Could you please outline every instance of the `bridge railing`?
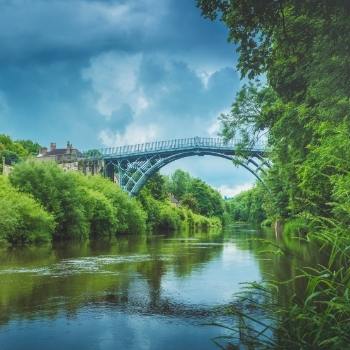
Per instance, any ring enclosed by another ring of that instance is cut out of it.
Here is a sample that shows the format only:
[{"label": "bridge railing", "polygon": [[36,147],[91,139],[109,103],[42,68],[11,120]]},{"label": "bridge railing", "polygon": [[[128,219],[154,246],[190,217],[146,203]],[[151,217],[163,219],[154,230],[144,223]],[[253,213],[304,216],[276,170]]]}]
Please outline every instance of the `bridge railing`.
[{"label": "bridge railing", "polygon": [[[191,138],[175,139],[170,140],[150,142],[146,143],[106,148],[95,150],[93,154],[89,155],[87,151],[86,156],[93,158],[99,155],[103,157],[110,156],[120,157],[122,156],[145,153],[168,151],[181,149],[204,148],[231,149],[235,148],[240,142],[240,140],[234,140],[226,142],[223,138],[210,138],[195,137]],[[255,150],[263,150],[265,146],[261,145],[256,145]]]}]

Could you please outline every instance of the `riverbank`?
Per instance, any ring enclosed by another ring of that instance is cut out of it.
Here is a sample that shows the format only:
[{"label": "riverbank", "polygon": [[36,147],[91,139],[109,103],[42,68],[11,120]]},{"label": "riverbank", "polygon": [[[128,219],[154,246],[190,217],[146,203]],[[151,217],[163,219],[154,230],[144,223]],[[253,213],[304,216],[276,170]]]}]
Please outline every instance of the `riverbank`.
[{"label": "riverbank", "polygon": [[[32,161],[20,162],[15,166],[9,177],[0,176],[0,239],[12,245],[34,243],[41,243],[62,240],[79,240],[109,238],[127,234],[140,234],[157,230],[165,232],[171,232],[182,229],[195,230],[208,230],[221,227],[221,217],[207,217],[180,203],[171,203],[170,194],[165,188],[159,176],[158,183],[144,189],[138,198],[131,198],[114,183],[99,176],[85,176],[77,172],[66,172],[53,163],[44,163]],[[163,186],[161,195],[152,193],[152,186],[158,190]]]},{"label": "riverbank", "polygon": [[[287,277],[282,274],[272,275],[259,283],[248,283],[245,291],[236,296],[238,301],[232,308],[230,312],[238,325],[232,329],[233,333],[241,334],[233,344],[239,344],[256,349],[348,349],[350,325],[348,321],[350,313],[349,301],[348,297],[350,285],[350,255],[349,251],[350,241],[349,230],[340,221],[324,218],[303,216],[294,218],[284,219],[283,224],[279,221],[280,232],[277,236],[271,226],[271,235],[266,241],[269,250],[275,254],[274,260],[286,265],[293,273]],[[258,205],[257,196],[249,192],[238,196],[228,203],[229,213],[249,218],[249,208],[259,208],[263,211],[264,202],[260,200]],[[262,259],[266,258],[265,252],[258,253]],[[256,187],[248,192],[257,191]],[[257,217],[263,217],[266,213]]]}]

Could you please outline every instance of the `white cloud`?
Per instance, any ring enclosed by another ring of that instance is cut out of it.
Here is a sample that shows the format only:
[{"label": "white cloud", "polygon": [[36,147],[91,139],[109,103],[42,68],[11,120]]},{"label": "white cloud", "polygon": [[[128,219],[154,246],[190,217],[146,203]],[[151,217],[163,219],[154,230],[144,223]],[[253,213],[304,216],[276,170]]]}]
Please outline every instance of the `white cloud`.
[{"label": "white cloud", "polygon": [[[157,134],[152,136],[159,136],[164,139],[177,137],[210,136],[216,136],[219,129],[219,123],[217,117],[231,102],[231,91],[234,80],[233,71],[227,68],[212,73],[208,76],[207,89],[205,83],[187,63],[182,61],[173,61],[168,58],[158,54],[146,55],[142,53],[131,54],[116,52],[109,52],[100,55],[90,60],[90,65],[81,72],[84,80],[90,82],[93,93],[94,104],[97,111],[107,119],[116,121],[116,116],[120,122],[114,122],[113,127],[118,129],[112,131],[112,125],[105,128],[111,130],[107,135],[104,130],[103,139],[109,144],[118,141],[136,143],[136,139],[131,139],[128,131],[123,132],[131,123],[133,130],[149,129],[149,125],[157,125]],[[132,112],[129,118],[125,117],[125,106]],[[110,136],[111,132],[116,136]]]},{"label": "white cloud", "polygon": [[221,193],[222,196],[229,197],[233,197],[238,194],[244,191],[246,191],[254,187],[254,183],[246,183],[231,187],[230,187],[226,185],[222,185],[216,189]]},{"label": "white cloud", "polygon": [[149,103],[143,91],[143,89],[138,83],[138,77],[142,54],[129,54],[113,52],[109,52],[100,55],[90,60],[90,66],[82,71],[82,75],[83,79],[90,82],[93,90],[96,95],[96,108],[101,115],[110,118],[113,112],[119,109],[124,105],[128,105],[134,112],[136,116],[148,107]]},{"label": "white cloud", "polygon": [[130,124],[126,129],[124,133],[114,132],[108,129],[102,130],[99,134],[99,138],[102,144],[106,147],[114,147],[118,146],[136,144],[143,143],[155,140],[158,134],[158,130],[157,126],[152,124],[145,126],[140,126],[136,124]]}]

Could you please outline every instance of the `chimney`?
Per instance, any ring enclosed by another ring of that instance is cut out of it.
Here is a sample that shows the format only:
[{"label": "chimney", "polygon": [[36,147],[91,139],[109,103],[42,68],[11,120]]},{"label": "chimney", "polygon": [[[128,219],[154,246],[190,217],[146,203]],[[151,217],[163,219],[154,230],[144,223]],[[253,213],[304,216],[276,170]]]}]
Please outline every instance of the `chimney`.
[{"label": "chimney", "polygon": [[40,153],[38,154],[42,155],[46,155],[47,151],[48,151],[47,147],[43,147],[40,149]]},{"label": "chimney", "polygon": [[71,143],[68,141],[67,140],[67,145],[66,152],[67,154],[71,154],[72,152],[73,147]]},{"label": "chimney", "polygon": [[50,150],[51,152],[55,150],[56,150],[56,143],[51,142],[50,145]]}]

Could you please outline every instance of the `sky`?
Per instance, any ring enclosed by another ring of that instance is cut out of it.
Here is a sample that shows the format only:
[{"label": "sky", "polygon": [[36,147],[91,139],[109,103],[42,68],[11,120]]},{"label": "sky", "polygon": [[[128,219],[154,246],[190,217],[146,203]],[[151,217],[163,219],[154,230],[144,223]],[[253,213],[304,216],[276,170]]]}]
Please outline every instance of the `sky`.
[{"label": "sky", "polygon": [[[68,140],[80,150],[196,136],[216,136],[220,129],[217,117],[228,111],[242,82],[235,69],[236,57],[235,46],[227,41],[227,30],[221,22],[211,22],[203,18],[192,0],[0,0],[0,133],[5,133],[16,139],[31,139],[46,146],[55,141],[58,147],[64,147]],[[228,160],[207,156],[182,159],[170,164],[162,169],[162,173],[169,174],[177,168],[181,168],[204,180],[219,190],[223,195],[230,196],[250,187],[255,180],[244,168],[235,168]]]}]

